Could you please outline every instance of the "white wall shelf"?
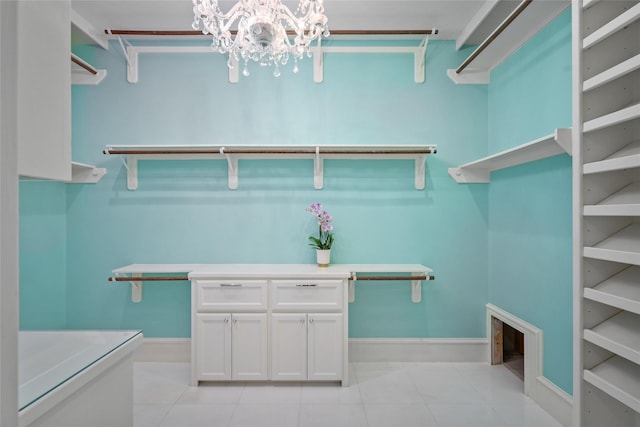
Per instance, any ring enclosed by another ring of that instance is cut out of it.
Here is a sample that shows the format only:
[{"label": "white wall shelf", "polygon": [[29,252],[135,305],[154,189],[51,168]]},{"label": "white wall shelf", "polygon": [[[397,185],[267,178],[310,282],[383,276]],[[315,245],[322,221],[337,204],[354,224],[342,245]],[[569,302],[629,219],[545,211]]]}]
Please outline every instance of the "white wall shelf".
[{"label": "white wall shelf", "polygon": [[637,329],[640,324],[640,318],[638,315],[623,311],[591,329],[584,330],[584,339],[592,343],[619,355],[637,364],[640,364],[640,331]]},{"label": "white wall shelf", "polygon": [[71,55],[71,83],[74,85],[98,85],[106,76],[108,70],[100,69],[102,70],[97,69],[73,53]]},{"label": "white wall shelf", "polygon": [[637,242],[640,241],[640,223],[632,224],[619,231],[593,247],[584,247],[584,254],[585,257],[635,265],[640,265],[640,247]]},{"label": "white wall shelf", "polygon": [[448,69],[447,74],[456,84],[489,84],[491,71],[517,50],[569,6],[570,2],[558,0],[551,1],[535,0],[524,0],[476,49],[457,69]]},{"label": "white wall shelf", "polygon": [[640,118],[640,104],[635,104],[619,110],[594,119],[585,122],[583,126],[583,133],[592,132],[639,118]]},{"label": "white wall shelf", "polygon": [[627,10],[601,27],[597,30],[593,32],[588,36],[584,38],[582,49],[588,49],[608,38],[629,25],[638,19],[640,19],[640,4],[636,4],[636,5]]},{"label": "white wall shelf", "polygon": [[565,128],[558,128],[555,133],[484,158],[473,162],[462,165],[456,168],[449,168],[448,173],[457,183],[486,183],[490,182],[490,175],[492,171],[498,170],[534,161],[554,156],[565,153],[571,154],[571,129]]},{"label": "white wall shelf", "polygon": [[583,164],[583,173],[588,174],[605,172],[640,167],[640,141],[635,141],[625,146],[611,155],[602,160]]},{"label": "white wall shelf", "polygon": [[106,168],[97,168],[94,166],[76,162],[72,162],[72,178],[70,183],[95,183],[99,182],[106,173]]},{"label": "white wall shelf", "polygon": [[592,288],[584,288],[584,295],[585,298],[637,314],[640,314],[640,286],[637,285],[637,281],[640,276],[640,267],[633,266],[627,268],[619,273],[597,285]]},{"label": "white wall shelf", "polygon": [[584,205],[584,216],[640,216],[640,182],[636,182],[628,185],[605,199],[596,205]]},{"label": "white wall shelf", "polygon": [[590,370],[584,370],[584,380],[590,383],[631,408],[635,411],[640,413],[640,366],[619,356],[614,356]]},{"label": "white wall shelf", "polygon": [[228,164],[228,189],[238,189],[238,160],[253,159],[314,159],[314,188],[322,190],[324,183],[323,177],[324,159],[405,159],[414,161],[415,178],[414,187],[420,190],[425,188],[425,172],[427,155],[436,153],[436,145],[338,145],[304,146],[282,145],[278,146],[254,145],[215,146],[203,145],[164,145],[160,146],[138,145],[114,145],[106,147],[103,153],[108,154],[126,156],[127,180],[127,188],[132,191],[138,188],[137,161],[142,160],[168,160],[221,159],[226,160]]},{"label": "white wall shelf", "polygon": [[[355,302],[355,282],[371,279],[373,274],[403,274],[408,276],[387,276],[383,280],[394,281],[411,281],[411,300],[415,303],[422,302],[422,291],[421,284],[423,280],[435,280],[431,269],[419,264],[333,264],[325,268],[320,268],[313,264],[133,264],[112,270],[115,276],[109,278],[109,282],[119,282],[126,281],[131,284],[131,296],[132,302],[142,302],[143,282],[185,281],[207,277],[214,274],[218,277],[229,279],[241,278],[246,279],[264,278],[293,279],[320,277],[327,278],[348,279],[348,296],[349,302]],[[383,277],[373,276],[377,281],[382,281]],[[150,274],[154,276],[144,276]]]}]

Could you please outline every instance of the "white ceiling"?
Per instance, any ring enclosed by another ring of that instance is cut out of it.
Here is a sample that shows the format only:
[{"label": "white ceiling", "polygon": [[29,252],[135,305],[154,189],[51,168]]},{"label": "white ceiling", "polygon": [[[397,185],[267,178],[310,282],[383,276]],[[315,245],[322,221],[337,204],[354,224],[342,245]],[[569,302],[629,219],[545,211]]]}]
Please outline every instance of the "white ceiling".
[{"label": "white ceiling", "polygon": [[[457,40],[476,15],[483,10],[494,9],[493,13],[506,6],[509,11],[519,4],[519,0],[324,0],[326,14],[328,18],[330,30],[424,30],[436,28],[439,32],[438,39]],[[155,30],[190,30],[193,17],[191,0],[72,0],[71,3],[74,10],[98,29]],[[229,0],[221,0],[221,10],[228,10],[235,1]],[[298,1],[285,1],[293,11]],[[499,22],[504,18],[503,13],[493,19]],[[468,43],[477,44],[481,40],[474,40],[473,35]],[[497,3],[502,7],[492,7]]]}]

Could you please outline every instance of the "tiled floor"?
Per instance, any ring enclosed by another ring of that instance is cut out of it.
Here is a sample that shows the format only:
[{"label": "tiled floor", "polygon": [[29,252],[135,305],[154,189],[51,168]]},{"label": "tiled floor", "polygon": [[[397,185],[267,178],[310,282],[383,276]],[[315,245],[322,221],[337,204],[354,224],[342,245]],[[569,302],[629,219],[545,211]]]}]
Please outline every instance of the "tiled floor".
[{"label": "tiled floor", "polygon": [[136,363],[134,368],[135,380],[135,427],[212,427],[225,426],[268,427],[308,426],[327,427],[384,427],[483,427],[562,427],[556,421],[523,393],[523,383],[504,367],[477,363],[357,363],[351,365],[351,386],[345,389],[335,384],[242,384],[228,383],[220,385],[208,384],[197,387],[189,387],[189,365],[181,363]]}]

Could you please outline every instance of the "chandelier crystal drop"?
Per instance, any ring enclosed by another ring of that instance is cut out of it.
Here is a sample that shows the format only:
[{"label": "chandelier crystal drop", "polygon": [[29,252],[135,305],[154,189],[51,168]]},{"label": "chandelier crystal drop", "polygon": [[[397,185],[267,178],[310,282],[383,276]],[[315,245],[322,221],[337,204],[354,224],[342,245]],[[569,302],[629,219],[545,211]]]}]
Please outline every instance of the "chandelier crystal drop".
[{"label": "chandelier crystal drop", "polygon": [[[300,0],[297,9],[293,12],[279,0],[239,0],[226,14],[221,11],[218,0],[193,0],[194,21],[192,27],[196,30],[212,36],[212,48],[223,54],[229,54],[228,66],[232,68],[235,63],[244,62],[243,75],[249,76],[247,65],[250,59],[264,66],[274,66],[274,76],[278,77],[280,74],[279,65],[286,65],[291,56],[295,62],[293,72],[298,72],[297,62],[305,54],[311,57],[310,46],[314,40],[329,36],[327,18],[324,14],[323,0]],[[233,39],[233,29],[237,31]]]}]

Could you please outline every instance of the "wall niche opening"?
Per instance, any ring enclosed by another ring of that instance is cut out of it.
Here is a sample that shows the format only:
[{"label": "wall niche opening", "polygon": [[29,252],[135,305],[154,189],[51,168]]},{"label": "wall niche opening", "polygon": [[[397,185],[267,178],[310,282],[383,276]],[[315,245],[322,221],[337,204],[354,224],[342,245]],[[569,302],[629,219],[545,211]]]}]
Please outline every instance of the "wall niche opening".
[{"label": "wall niche opening", "polygon": [[524,334],[510,325],[497,318],[492,316],[491,321],[492,336],[491,345],[491,365],[502,365],[523,381],[525,375],[524,354],[525,350],[524,341]]}]

